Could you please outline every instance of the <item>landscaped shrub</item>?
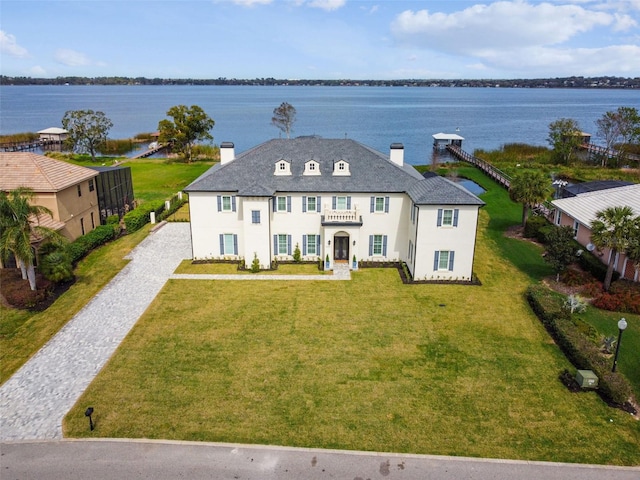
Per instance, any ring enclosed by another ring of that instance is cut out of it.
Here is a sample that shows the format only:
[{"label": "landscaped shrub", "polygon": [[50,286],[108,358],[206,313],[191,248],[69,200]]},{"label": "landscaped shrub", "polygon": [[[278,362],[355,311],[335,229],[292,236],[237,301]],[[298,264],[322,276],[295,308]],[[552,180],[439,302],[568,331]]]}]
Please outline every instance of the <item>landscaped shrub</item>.
[{"label": "landscaped shrub", "polygon": [[117,226],[111,225],[100,225],[90,232],[78,238],[67,246],[67,252],[71,258],[71,262],[75,263],[81,259],[92,250],[116,238]]},{"label": "landscaped shrub", "polygon": [[125,214],[124,219],[127,232],[131,233],[137,231],[145,225],[150,222],[150,213],[155,212],[157,220],[159,215],[164,210],[165,206],[164,201],[154,201],[156,202],[143,203],[133,210],[132,210]]},{"label": "landscaped shrub", "polygon": [[120,215],[114,214],[116,215],[111,215],[106,218],[106,224],[109,225],[116,225],[118,224],[120,219],[119,216]]},{"label": "landscaped shrub", "polygon": [[[590,252],[584,251],[578,258],[579,263],[581,268],[590,273],[596,278],[600,281],[604,281],[606,274],[607,269],[607,265],[601,262],[600,259]],[[614,271],[612,281],[616,281],[619,277],[619,273]]]},{"label": "landscaped shrub", "polygon": [[554,293],[541,285],[533,285],[527,290],[526,297],[533,310],[545,326],[567,358],[577,369],[583,369],[592,370],[599,378],[599,392],[606,401],[617,406],[622,406],[628,401],[632,393],[630,385],[620,373],[611,373],[611,360],[602,355],[597,345],[589,337],[591,332],[584,333],[585,329],[579,321],[574,321],[562,314],[562,296]]},{"label": "landscaped shrub", "polygon": [[541,228],[551,225],[545,217],[540,215],[532,215],[527,221],[525,225],[523,235],[527,238],[538,238],[538,233]]},{"label": "landscaped shrub", "polygon": [[560,279],[565,285],[574,287],[586,285],[594,282],[595,278],[588,272],[587,272],[573,268],[568,268],[561,274]]},{"label": "landscaped shrub", "polygon": [[633,313],[637,314],[640,313],[640,296],[627,291],[625,292],[613,293],[607,292],[603,293],[593,301],[593,305],[601,309],[611,311],[617,311]]},{"label": "landscaped shrub", "polygon": [[183,206],[187,201],[184,196],[181,200],[176,194],[169,200],[170,206],[168,210],[163,209],[160,213],[156,213],[156,221],[162,221],[166,219],[176,212],[179,208]]}]

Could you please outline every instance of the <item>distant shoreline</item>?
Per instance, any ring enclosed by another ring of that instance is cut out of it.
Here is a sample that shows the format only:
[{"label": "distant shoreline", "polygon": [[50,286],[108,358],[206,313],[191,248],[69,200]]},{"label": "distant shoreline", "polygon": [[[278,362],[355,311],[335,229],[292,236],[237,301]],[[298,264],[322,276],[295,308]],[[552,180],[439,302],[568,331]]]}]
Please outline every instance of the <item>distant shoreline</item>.
[{"label": "distant shoreline", "polygon": [[640,77],[631,78],[617,77],[575,77],[528,79],[412,79],[390,80],[366,80],[344,79],[335,80],[319,79],[284,79],[266,78],[244,79],[227,78],[207,79],[176,79],[114,76],[108,77],[67,77],[45,78],[20,77],[0,75],[0,86],[55,85],[69,86],[94,85],[169,86],[183,85],[193,86],[301,86],[408,87],[509,88],[592,89],[640,89]]}]

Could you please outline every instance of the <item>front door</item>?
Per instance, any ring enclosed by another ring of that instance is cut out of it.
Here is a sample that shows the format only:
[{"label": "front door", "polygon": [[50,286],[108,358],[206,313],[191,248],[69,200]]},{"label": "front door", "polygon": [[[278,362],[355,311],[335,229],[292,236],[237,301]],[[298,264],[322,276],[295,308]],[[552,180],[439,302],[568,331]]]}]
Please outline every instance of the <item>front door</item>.
[{"label": "front door", "polygon": [[334,261],[349,261],[349,237],[334,237]]}]

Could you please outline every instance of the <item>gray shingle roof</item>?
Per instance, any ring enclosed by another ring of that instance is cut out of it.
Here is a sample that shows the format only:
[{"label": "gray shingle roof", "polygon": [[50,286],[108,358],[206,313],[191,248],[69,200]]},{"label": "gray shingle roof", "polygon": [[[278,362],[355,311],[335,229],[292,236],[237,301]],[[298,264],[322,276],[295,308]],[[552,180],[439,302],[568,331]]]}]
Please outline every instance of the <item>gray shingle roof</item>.
[{"label": "gray shingle roof", "polygon": [[[441,177],[425,179],[410,164],[400,166],[390,161],[389,157],[351,139],[324,139],[316,137],[300,137],[292,139],[273,139],[236,156],[235,160],[225,164],[214,166],[185,188],[185,192],[233,192],[243,196],[267,196],[282,192],[339,193],[407,193],[417,204],[451,204],[484,205],[481,200],[461,187]],[[291,164],[291,176],[274,176],[276,162],[284,159]],[[333,166],[339,159],[349,163],[350,176],[333,176]],[[305,165],[310,159],[318,162],[321,175],[303,175]]]}]

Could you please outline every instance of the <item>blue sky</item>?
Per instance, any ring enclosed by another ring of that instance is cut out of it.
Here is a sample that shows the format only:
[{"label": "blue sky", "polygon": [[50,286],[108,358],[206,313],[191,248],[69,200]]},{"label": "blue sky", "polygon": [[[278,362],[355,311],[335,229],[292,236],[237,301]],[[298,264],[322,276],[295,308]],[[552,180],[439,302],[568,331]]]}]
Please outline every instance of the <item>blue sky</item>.
[{"label": "blue sky", "polygon": [[57,1],[3,0],[0,4],[0,73],[11,76],[53,77],[62,76],[135,76],[171,78],[251,78],[272,77],[282,79],[530,78],[575,76],[640,76],[640,0],[477,1],[457,0],[440,1],[364,0],[203,0],[193,1],[109,0]]}]

